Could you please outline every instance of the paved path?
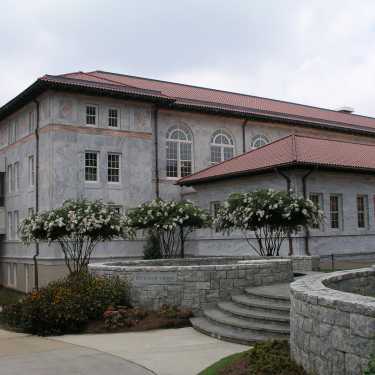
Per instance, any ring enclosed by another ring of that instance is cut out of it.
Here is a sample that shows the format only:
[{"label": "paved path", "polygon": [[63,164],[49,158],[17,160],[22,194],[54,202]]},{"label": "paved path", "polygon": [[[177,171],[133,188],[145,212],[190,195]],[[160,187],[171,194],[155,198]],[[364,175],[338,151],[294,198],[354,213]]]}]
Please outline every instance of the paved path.
[{"label": "paved path", "polygon": [[93,349],[70,344],[66,342],[27,335],[0,330],[0,375],[7,375],[89,375],[117,374],[132,375],[155,375],[152,371],[119,357]]},{"label": "paved path", "polygon": [[68,335],[52,338],[58,342],[75,344],[109,353],[125,359],[130,360],[154,371],[159,375],[195,375],[205,368],[220,359],[231,354],[247,350],[249,347],[241,345],[224,342],[202,334],[191,328],[159,330],[144,332],[105,334]]}]

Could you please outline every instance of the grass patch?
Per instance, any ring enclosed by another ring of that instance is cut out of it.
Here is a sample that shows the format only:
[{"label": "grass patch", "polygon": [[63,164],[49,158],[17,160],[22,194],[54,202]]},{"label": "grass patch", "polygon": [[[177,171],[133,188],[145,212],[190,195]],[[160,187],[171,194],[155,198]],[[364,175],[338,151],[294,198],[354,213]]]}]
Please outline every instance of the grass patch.
[{"label": "grass patch", "polygon": [[223,358],[198,374],[199,375],[216,375],[218,374],[229,365],[239,361],[246,358],[248,352],[246,350],[245,352],[237,353],[228,356]]},{"label": "grass patch", "polygon": [[2,287],[0,287],[0,306],[4,306],[16,303],[17,302],[23,297],[25,296],[25,294],[21,292],[6,288]]},{"label": "grass patch", "polygon": [[199,375],[307,375],[304,369],[298,365],[291,359],[288,341],[278,341],[274,340],[255,344],[253,348],[245,352],[235,354],[224,358],[202,371]]}]

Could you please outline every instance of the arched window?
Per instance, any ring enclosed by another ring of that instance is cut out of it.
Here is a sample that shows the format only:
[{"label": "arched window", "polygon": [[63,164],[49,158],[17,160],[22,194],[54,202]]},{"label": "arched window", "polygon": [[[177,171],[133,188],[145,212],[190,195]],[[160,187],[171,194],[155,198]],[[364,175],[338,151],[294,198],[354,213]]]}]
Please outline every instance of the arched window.
[{"label": "arched window", "polygon": [[221,130],[219,130],[212,135],[211,142],[211,164],[215,164],[230,159],[234,156],[234,143],[232,137],[228,134]]},{"label": "arched window", "polygon": [[175,127],[170,129],[167,135],[166,149],[166,173],[167,177],[183,177],[192,174],[192,137],[190,132],[188,129],[181,127]]},{"label": "arched window", "polygon": [[254,137],[253,136],[251,143],[251,148],[254,149],[261,147],[269,143],[268,139],[264,136],[262,135],[258,135]]}]

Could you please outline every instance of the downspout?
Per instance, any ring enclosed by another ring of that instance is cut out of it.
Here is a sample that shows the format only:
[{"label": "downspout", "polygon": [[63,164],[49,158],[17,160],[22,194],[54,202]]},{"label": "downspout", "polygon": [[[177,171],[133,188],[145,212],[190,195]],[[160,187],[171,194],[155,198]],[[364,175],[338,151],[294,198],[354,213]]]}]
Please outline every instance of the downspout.
[{"label": "downspout", "polygon": [[242,125],[242,139],[243,149],[243,153],[247,152],[246,151],[246,135],[245,128],[247,124],[248,120],[247,118],[246,121],[245,119]]},{"label": "downspout", "polygon": [[158,106],[155,105],[153,114],[154,122],[154,140],[155,160],[155,192],[156,198],[160,198],[159,175],[159,153],[158,148],[159,144],[158,139],[158,118],[159,110]]},{"label": "downspout", "polygon": [[[291,180],[289,176],[284,173],[280,170],[276,168],[275,167],[275,172],[281,176],[286,180],[287,186],[287,192],[289,196],[291,193]],[[292,256],[293,254],[293,244],[290,232],[288,233],[289,251],[288,256]]]},{"label": "downspout", "polygon": [[[39,101],[35,99],[34,102],[36,105],[36,115],[35,138],[36,146],[35,165],[35,213],[39,213],[39,132],[40,110],[40,105]],[[35,253],[33,257],[34,265],[34,279],[35,289],[38,290],[39,288],[39,283],[38,262],[37,258],[39,255],[39,242],[36,242],[35,247]]]},{"label": "downspout", "polygon": [[[310,169],[302,178],[302,182],[303,196],[305,200],[307,198],[307,194],[306,183],[308,177],[313,171],[313,169]],[[304,229],[305,229],[305,255],[310,255],[309,248],[309,242],[310,234],[309,227],[306,225]]]}]

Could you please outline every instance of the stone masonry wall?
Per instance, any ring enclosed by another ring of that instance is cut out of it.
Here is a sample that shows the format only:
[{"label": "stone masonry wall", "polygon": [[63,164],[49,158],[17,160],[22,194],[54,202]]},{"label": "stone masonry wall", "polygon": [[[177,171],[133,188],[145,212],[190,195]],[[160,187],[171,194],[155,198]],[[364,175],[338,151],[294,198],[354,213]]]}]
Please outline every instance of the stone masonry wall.
[{"label": "stone masonry wall", "polygon": [[[360,289],[364,279],[374,280],[375,271],[372,267],[359,270],[337,272],[330,275],[305,277],[291,284],[291,334],[290,341],[292,357],[308,371],[318,375],[361,375],[366,368],[371,354],[375,353],[375,298],[342,291],[346,284],[352,291],[356,279]],[[340,286],[341,291],[332,289],[334,287]]]},{"label": "stone masonry wall", "polygon": [[257,286],[281,282],[288,282],[292,280],[292,265],[291,260],[255,260],[235,262],[228,264],[213,264],[180,266],[176,265],[170,266],[141,266],[123,265],[119,263],[89,264],[90,272],[96,275],[108,277],[117,276],[128,279],[130,286],[131,302],[136,306],[140,306],[151,309],[156,309],[165,304],[191,308],[197,313],[206,306],[229,298],[232,293],[239,292],[248,286]]}]

